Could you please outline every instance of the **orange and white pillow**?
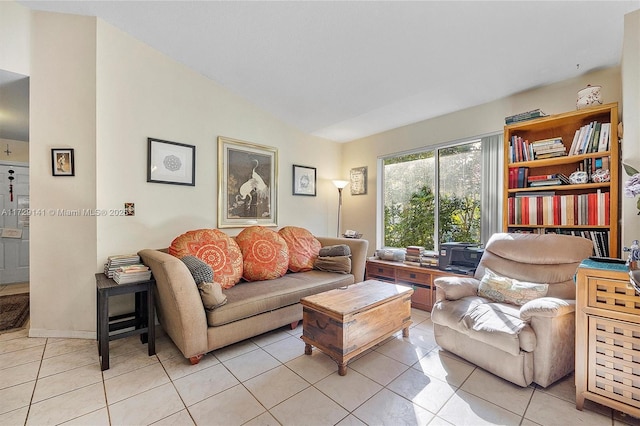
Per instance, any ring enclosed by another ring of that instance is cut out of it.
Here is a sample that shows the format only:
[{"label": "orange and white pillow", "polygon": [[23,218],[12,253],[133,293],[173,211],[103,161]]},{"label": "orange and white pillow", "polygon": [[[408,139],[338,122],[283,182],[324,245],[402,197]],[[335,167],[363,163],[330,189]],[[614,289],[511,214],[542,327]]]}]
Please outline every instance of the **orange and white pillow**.
[{"label": "orange and white pillow", "polygon": [[288,269],[292,272],[302,272],[312,270],[321,248],[321,244],[310,231],[303,228],[291,226],[280,228],[278,232],[286,242],[289,252],[289,260]]},{"label": "orange and white pillow", "polygon": [[237,235],[235,239],[242,253],[243,263],[243,278],[248,281],[254,281],[274,279],[283,276],[287,271],[289,264],[289,253],[286,241],[276,232],[270,229],[259,226],[252,226],[243,230]]},{"label": "orange and white pillow", "polygon": [[169,254],[181,258],[188,255],[195,256],[210,265],[213,271],[213,281],[219,283],[223,289],[230,288],[241,280],[243,273],[243,255],[238,245],[233,239],[223,232],[216,229],[199,229],[186,232],[173,240],[168,250]]}]

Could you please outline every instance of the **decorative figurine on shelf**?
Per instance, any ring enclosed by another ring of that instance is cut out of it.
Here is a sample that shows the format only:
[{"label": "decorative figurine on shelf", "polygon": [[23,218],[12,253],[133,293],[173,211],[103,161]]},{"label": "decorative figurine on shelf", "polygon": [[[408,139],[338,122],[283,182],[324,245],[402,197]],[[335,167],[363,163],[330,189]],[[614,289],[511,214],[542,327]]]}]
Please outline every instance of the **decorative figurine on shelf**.
[{"label": "decorative figurine on shelf", "polygon": [[600,90],[601,92],[601,86],[594,86],[589,85],[579,91],[576,105],[578,110],[586,107],[598,105],[602,105]]},{"label": "decorative figurine on shelf", "polygon": [[571,184],[583,184],[588,183],[588,175],[586,172],[582,171],[575,171],[569,176],[569,180]]},{"label": "decorative figurine on shelf", "polygon": [[597,169],[592,175],[592,182],[596,183],[609,182],[610,180],[610,171],[607,169]]}]

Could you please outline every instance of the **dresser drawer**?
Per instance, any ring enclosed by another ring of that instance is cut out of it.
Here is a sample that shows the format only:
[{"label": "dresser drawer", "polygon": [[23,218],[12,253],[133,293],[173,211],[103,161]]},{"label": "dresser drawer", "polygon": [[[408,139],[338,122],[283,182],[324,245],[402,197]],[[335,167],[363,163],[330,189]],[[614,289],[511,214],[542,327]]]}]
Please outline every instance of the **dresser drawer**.
[{"label": "dresser drawer", "polygon": [[406,282],[404,283],[411,283],[422,284],[430,287],[432,282],[431,278],[431,274],[427,272],[421,272],[406,270],[398,270],[396,277],[398,283]]},{"label": "dresser drawer", "polygon": [[590,307],[636,315],[640,315],[640,296],[637,296],[635,291],[628,281],[615,280],[598,277],[588,277],[588,306]]},{"label": "dresser drawer", "polygon": [[396,276],[395,269],[391,266],[383,265],[379,264],[367,264],[366,269],[368,276],[379,277],[384,277],[389,278],[394,281]]},{"label": "dresser drawer", "polygon": [[640,325],[596,316],[590,316],[588,320],[589,334],[588,350],[589,368],[587,387],[589,391],[640,409]]}]

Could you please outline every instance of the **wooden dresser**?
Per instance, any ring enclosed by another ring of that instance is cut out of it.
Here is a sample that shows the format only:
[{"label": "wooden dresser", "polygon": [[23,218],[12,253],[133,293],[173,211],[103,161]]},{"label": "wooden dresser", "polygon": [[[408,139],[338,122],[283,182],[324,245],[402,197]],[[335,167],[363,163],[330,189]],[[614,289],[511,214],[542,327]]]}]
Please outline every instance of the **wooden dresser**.
[{"label": "wooden dresser", "polygon": [[435,297],[435,289],[433,282],[436,278],[446,276],[458,276],[458,275],[432,268],[408,265],[400,262],[368,259],[366,266],[366,280],[370,279],[411,286],[414,291],[411,301],[411,306],[414,308],[431,311]]},{"label": "wooden dresser", "polygon": [[576,393],[576,408],[582,410],[585,398],[636,417],[640,417],[640,298],[630,284],[626,266],[584,260],[580,266],[577,273],[576,322],[576,366],[575,371]]}]

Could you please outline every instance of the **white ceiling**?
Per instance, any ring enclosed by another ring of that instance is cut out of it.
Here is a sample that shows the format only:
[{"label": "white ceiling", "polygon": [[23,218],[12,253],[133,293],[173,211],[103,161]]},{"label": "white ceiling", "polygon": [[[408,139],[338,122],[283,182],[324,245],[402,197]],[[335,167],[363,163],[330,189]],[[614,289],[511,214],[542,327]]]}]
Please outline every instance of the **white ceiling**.
[{"label": "white ceiling", "polygon": [[306,133],[344,142],[504,97],[524,90],[574,77],[599,68],[619,65],[621,57],[624,14],[640,8],[640,1],[465,1],[313,1],[309,2],[127,1],[18,1],[32,9],[96,16],[204,75]]}]

